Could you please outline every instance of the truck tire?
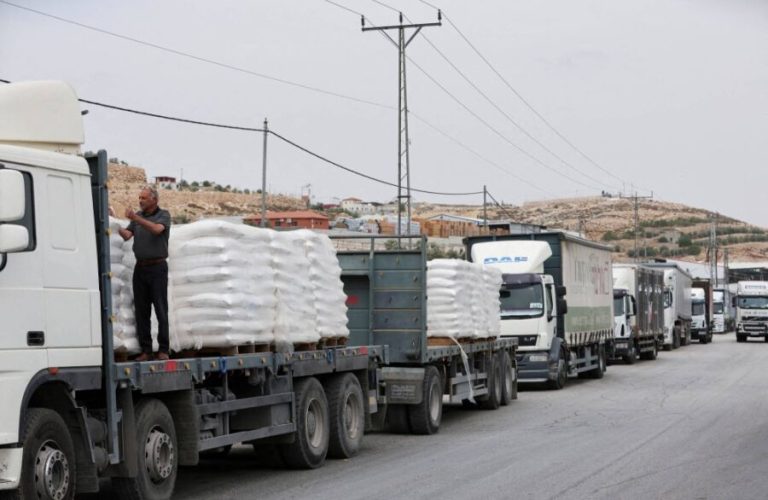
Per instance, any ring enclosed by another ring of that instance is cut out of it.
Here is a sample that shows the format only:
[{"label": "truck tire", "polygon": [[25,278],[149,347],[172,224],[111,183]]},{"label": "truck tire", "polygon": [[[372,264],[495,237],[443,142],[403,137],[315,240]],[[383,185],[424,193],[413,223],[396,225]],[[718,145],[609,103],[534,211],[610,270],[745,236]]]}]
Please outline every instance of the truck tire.
[{"label": "truck tire", "polygon": [[509,405],[511,401],[517,399],[517,377],[515,372],[515,368],[512,362],[511,357],[507,351],[501,351],[502,367],[502,375],[503,379],[501,399],[500,403],[503,407]]},{"label": "truck tire", "polygon": [[591,371],[587,372],[589,378],[598,379],[602,379],[607,368],[606,359],[606,355],[605,350],[603,346],[599,346],[598,351],[598,358],[597,367]]},{"label": "truck tire", "polygon": [[490,358],[490,366],[486,383],[487,385],[488,393],[482,396],[476,398],[480,408],[488,410],[494,410],[498,409],[501,403],[504,379],[502,371],[501,361],[497,355],[492,355]]},{"label": "truck tire", "polygon": [[557,363],[557,372],[555,380],[548,380],[546,384],[547,388],[553,390],[559,390],[565,387],[568,377],[565,354],[561,348],[559,351]]},{"label": "truck tire", "polygon": [[0,492],[5,494],[4,499],[73,500],[75,493],[76,463],[74,446],[70,433],[62,417],[55,411],[43,408],[29,408],[23,431],[23,440],[24,444],[20,485],[17,490],[10,492]]},{"label": "truck tire", "polygon": [[736,337],[737,342],[746,342],[746,335],[741,335],[737,334]]},{"label": "truck tire", "polygon": [[640,358],[646,360],[653,360],[657,359],[658,350],[656,341],[654,342],[652,346],[652,350],[648,352],[641,353]]},{"label": "truck tire", "polygon": [[299,380],[295,385],[296,421],[297,430],[294,442],[279,446],[280,454],[288,467],[296,469],[312,469],[320,467],[324,464],[329,449],[330,426],[329,409],[326,395],[320,382],[314,376]]},{"label": "truck tire", "polygon": [[681,345],[681,334],[679,329],[675,327],[673,337],[673,342],[672,349],[678,349]]},{"label": "truck tire", "polygon": [[637,359],[637,347],[633,341],[631,345],[631,349],[630,349],[628,354],[622,357],[625,364],[630,365],[635,363]]},{"label": "truck tire", "polygon": [[329,409],[330,431],[328,456],[334,458],[349,458],[357,454],[362,444],[365,426],[365,405],[362,388],[356,376],[349,373],[330,378],[325,386]]},{"label": "truck tire", "polygon": [[174,488],[178,470],[178,449],[174,423],[171,415],[165,404],[156,399],[143,399],[135,407],[138,471],[136,478],[112,478],[113,493],[119,500],[166,500],[171,498]]},{"label": "truck tire", "polygon": [[388,405],[387,410],[386,420],[389,432],[399,434],[410,434],[411,430],[408,416],[407,405],[397,404],[395,405]]},{"label": "truck tire", "polygon": [[442,408],[443,386],[440,375],[436,367],[432,366],[426,367],[423,383],[422,402],[418,404],[407,406],[408,419],[412,434],[429,435],[437,433],[441,424],[442,414]]}]

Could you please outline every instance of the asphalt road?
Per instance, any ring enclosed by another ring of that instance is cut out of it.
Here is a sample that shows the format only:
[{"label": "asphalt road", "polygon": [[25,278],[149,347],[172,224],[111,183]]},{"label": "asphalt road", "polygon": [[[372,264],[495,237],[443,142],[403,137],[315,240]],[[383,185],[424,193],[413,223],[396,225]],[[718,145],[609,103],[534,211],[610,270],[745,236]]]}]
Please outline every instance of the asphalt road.
[{"label": "asphalt road", "polygon": [[583,499],[768,499],[768,343],[753,341],[737,344],[733,334],[716,336],[712,345],[695,344],[670,352],[661,352],[657,361],[641,361],[632,366],[611,364],[603,380],[571,380],[563,391],[527,390],[511,406],[494,411],[447,408],[440,432],[434,436],[408,436],[380,433],[367,435],[360,455],[350,460],[330,461],[321,469],[310,471],[288,471],[275,466],[269,454],[256,455],[250,447],[236,448],[227,459],[205,461],[200,467],[181,470],[175,498],[190,500],[236,498],[282,499],[291,498],[334,499],[448,498]]}]

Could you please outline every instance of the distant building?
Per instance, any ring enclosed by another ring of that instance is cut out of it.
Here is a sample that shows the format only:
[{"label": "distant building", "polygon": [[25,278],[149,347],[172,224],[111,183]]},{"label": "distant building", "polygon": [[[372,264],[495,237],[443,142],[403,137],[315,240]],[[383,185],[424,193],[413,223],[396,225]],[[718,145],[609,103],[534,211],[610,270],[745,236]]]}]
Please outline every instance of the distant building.
[{"label": "distant building", "polygon": [[168,176],[156,176],[155,179],[155,184],[161,188],[165,189],[176,190],[177,186],[176,178]]},{"label": "distant building", "polygon": [[341,200],[340,204],[341,208],[351,213],[354,213],[360,215],[368,214],[372,214],[376,212],[377,208],[374,204],[365,202],[358,198],[351,197]]},{"label": "distant building", "polygon": [[[328,217],[320,213],[309,210],[303,211],[267,212],[267,227],[275,229],[286,229],[295,228],[325,230],[331,229]],[[243,220],[246,224],[257,226],[261,226],[261,214],[244,217]]]}]

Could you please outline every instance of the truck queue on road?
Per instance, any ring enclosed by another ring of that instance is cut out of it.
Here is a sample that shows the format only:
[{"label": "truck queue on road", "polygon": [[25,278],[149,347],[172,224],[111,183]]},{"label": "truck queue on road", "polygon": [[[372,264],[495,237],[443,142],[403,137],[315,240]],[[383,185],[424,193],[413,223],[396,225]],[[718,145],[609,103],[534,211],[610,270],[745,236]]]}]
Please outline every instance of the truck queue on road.
[{"label": "truck queue on road", "polygon": [[[382,427],[398,433],[435,434],[440,428],[443,403],[494,410],[517,399],[518,382],[562,390],[571,377],[601,379],[611,361],[655,360],[660,349],[670,350],[689,343],[691,338],[711,339],[713,326],[728,325],[716,319],[723,296],[706,283],[695,289],[691,276],[672,262],[613,264],[611,248],[564,231],[470,237],[465,240],[467,262],[428,263],[425,238],[400,238],[392,248],[385,237],[356,237],[337,247],[333,258],[346,307],[348,334],[305,346],[254,345],[178,350],[169,360],[135,361],[115,355],[113,287],[106,152],[79,156],[83,132],[78,100],[71,88],[60,82],[40,82],[0,87],[0,104],[13,118],[0,128],[0,298],[0,391],[5,397],[0,413],[0,492],[13,498],[70,499],[77,493],[99,491],[101,478],[111,478],[116,497],[136,499],[166,499],[172,496],[179,465],[195,466],[203,453],[224,452],[235,444],[275,445],[287,466],[316,469],[328,458],[349,458],[359,452],[365,431]],[[737,340],[768,336],[768,282],[744,282],[733,297]],[[429,324],[456,325],[457,332],[444,335],[428,329]],[[443,310],[442,323],[430,322],[430,308]]]}]

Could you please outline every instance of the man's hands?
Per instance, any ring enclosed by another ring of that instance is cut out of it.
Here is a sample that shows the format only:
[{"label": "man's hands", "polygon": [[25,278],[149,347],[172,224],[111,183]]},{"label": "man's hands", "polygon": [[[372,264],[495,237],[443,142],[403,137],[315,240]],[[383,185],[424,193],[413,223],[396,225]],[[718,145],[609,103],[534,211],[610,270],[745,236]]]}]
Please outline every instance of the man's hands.
[{"label": "man's hands", "polygon": [[136,212],[129,208],[126,208],[125,212],[125,216],[128,220],[135,221],[140,217],[136,214]]}]

